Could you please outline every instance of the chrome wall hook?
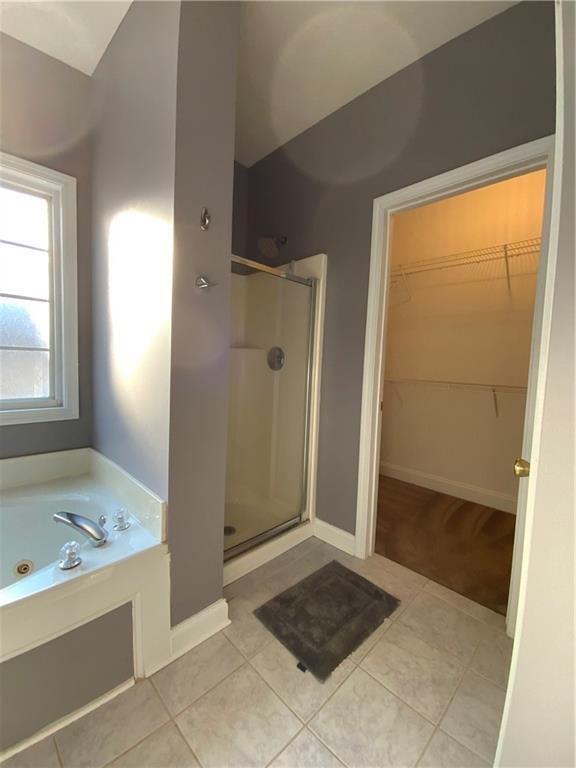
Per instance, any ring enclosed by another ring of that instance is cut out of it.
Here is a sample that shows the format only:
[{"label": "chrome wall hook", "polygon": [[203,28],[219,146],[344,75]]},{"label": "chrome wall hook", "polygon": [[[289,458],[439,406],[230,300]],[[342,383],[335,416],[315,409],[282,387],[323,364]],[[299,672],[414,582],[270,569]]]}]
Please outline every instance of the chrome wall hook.
[{"label": "chrome wall hook", "polygon": [[197,276],[195,283],[196,287],[202,290],[208,289],[217,285],[216,283],[212,282],[205,276]]},{"label": "chrome wall hook", "polygon": [[209,229],[211,221],[211,215],[206,207],[203,207],[201,211],[200,226],[201,230],[206,231]]}]

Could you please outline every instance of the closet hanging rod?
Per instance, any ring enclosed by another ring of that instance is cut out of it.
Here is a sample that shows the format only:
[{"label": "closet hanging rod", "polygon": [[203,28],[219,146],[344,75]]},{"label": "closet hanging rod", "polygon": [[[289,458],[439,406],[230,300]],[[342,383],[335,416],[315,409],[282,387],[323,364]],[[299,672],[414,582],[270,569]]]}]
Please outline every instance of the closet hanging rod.
[{"label": "closet hanging rod", "polygon": [[465,382],[429,379],[403,379],[385,378],[385,383],[406,384],[429,384],[456,388],[481,389],[492,391],[496,390],[502,392],[519,393],[526,392],[527,387],[501,384],[497,384],[473,382]]},{"label": "closet hanging rod", "polygon": [[541,245],[541,238],[531,238],[531,239],[501,244],[484,248],[449,255],[441,258],[420,260],[412,262],[399,264],[391,268],[391,277],[398,277],[461,266],[474,266],[501,260],[507,261],[512,258],[535,255],[539,254]]}]

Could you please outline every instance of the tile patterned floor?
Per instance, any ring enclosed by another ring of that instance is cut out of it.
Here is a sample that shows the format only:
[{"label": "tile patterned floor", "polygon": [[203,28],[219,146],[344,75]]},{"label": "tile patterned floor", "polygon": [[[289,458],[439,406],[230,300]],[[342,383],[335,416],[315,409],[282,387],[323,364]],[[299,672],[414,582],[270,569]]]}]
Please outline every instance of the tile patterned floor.
[{"label": "tile patterned floor", "polygon": [[[392,766],[431,768],[482,768],[493,762],[502,711],[512,643],[505,635],[503,617],[379,555],[363,562],[312,538],[224,590],[230,606],[231,625],[153,676],[91,713],[3,764],[3,768],[221,768],[350,768]],[[338,668],[324,685],[297,669],[295,660],[252,615],[253,608],[335,558],[401,599],[401,607]]]}]

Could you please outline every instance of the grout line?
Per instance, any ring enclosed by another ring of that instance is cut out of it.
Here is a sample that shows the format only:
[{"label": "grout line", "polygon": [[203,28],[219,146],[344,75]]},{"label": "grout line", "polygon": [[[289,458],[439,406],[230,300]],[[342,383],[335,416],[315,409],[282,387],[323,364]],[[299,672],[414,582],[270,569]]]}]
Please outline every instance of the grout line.
[{"label": "grout line", "polygon": [[157,732],[171,721],[171,718],[169,720],[156,727],[151,731],[143,737],[116,755],[110,760],[103,765],[102,768],[106,768],[108,766],[120,757],[124,755],[131,750],[144,742],[147,738],[151,736]]},{"label": "grout line", "polygon": [[173,714],[169,713],[171,719],[175,720],[179,717],[189,708],[196,704],[208,694],[214,690],[236,672],[237,672],[248,663],[248,660],[243,660],[241,664],[232,670],[192,701],[187,704],[180,710]]},{"label": "grout line", "polygon": [[438,726],[436,726],[432,732],[424,747],[419,755],[417,760],[414,767],[418,768],[423,757],[429,746],[431,742],[438,730]]},{"label": "grout line", "polygon": [[58,760],[61,767],[62,768],[64,768],[64,764],[63,759],[60,753],[60,750],[57,743],[55,736],[57,734],[53,733],[51,737],[52,738]]},{"label": "grout line", "polygon": [[279,755],[283,753],[285,749],[287,749],[302,732],[307,728],[304,724],[292,738],[288,741],[286,745],[284,746],[276,753],[273,756],[266,764],[266,768],[268,768]]},{"label": "grout line", "polygon": [[172,722],[180,735],[189,749],[191,753],[198,763],[201,768],[204,768],[204,765],[200,759],[198,754],[194,750],[183,732],[179,725],[173,717]]}]

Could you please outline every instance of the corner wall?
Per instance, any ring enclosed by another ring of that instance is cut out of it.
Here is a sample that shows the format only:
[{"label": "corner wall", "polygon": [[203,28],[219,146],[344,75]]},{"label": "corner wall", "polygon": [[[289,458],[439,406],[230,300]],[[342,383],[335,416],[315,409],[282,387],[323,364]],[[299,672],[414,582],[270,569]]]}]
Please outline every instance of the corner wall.
[{"label": "corner wall", "polygon": [[176,117],[176,89],[180,3],[171,2],[136,2],[132,4],[94,73],[97,113],[94,160],[94,198],[93,219],[94,241],[94,446],[166,500],[168,493],[168,461],[171,291]]},{"label": "corner wall", "polygon": [[281,255],[284,262],[321,252],[326,253],[329,261],[323,359],[319,449],[317,516],[353,534],[355,523],[362,378],[373,198],[554,132],[554,52],[553,3],[523,2],[442,46],[333,113],[250,168],[249,232],[249,257],[256,258],[256,236],[281,231],[289,240]]}]

